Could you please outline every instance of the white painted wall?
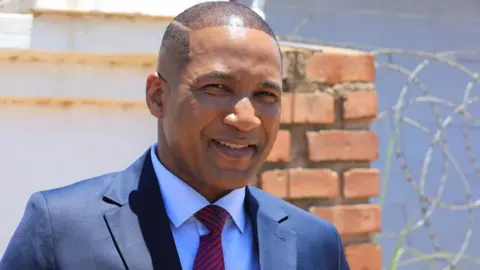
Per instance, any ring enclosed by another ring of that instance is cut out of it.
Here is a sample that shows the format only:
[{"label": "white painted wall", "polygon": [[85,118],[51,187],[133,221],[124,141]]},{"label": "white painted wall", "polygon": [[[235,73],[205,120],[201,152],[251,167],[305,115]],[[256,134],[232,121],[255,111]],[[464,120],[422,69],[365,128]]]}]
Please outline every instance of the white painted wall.
[{"label": "white painted wall", "polygon": [[128,19],[119,17],[105,18],[98,16],[90,16],[74,17],[66,15],[40,15],[36,18],[30,14],[0,14],[0,48],[43,50],[62,52],[81,52],[114,54],[119,53],[157,53],[160,43],[169,20]]},{"label": "white painted wall", "polygon": [[[32,8],[42,9],[67,10],[95,10],[103,12],[117,12],[140,13],[165,16],[174,16],[189,7],[198,3],[210,1],[208,0],[178,0],[174,1],[168,0],[158,0],[154,1],[150,0],[75,0],[0,0],[0,12],[19,13],[27,13]],[[229,1],[227,0],[216,0],[219,1]]]},{"label": "white painted wall", "polygon": [[[41,16],[33,22],[32,26],[31,43],[30,47],[33,49],[44,50],[69,51],[82,52],[109,53],[157,53],[162,38],[169,21],[133,20],[129,19],[115,18],[108,19],[97,17],[86,17],[75,19],[63,16]],[[45,38],[46,33],[50,38]]]},{"label": "white painted wall", "polygon": [[74,107],[70,109],[48,108],[25,106],[10,106],[0,105],[0,117],[1,129],[0,138],[0,179],[1,183],[0,196],[0,211],[2,215],[0,227],[0,256],[3,252],[5,247],[21,217],[28,197],[34,192],[70,184],[79,180],[112,171],[120,170],[126,167],[137,157],[142,154],[155,139],[155,123],[145,110],[136,109],[124,112],[120,109],[112,109]]},{"label": "white painted wall", "polygon": [[146,68],[124,67],[113,67],[94,65],[66,64],[41,63],[23,62],[8,62],[4,61],[0,63],[0,96],[21,97],[59,97],[113,99],[129,99],[140,100],[144,99],[145,87],[145,79],[151,70]]},{"label": "white painted wall", "polygon": [[[66,185],[82,179],[115,170],[121,170],[141,155],[156,138],[156,120],[148,114],[146,107],[123,110],[114,106],[76,105],[68,108],[34,105],[14,105],[4,104],[0,102],[0,199],[0,211],[2,215],[0,226],[0,253],[1,255],[22,214],[29,195],[36,191]],[[122,68],[112,69],[103,67],[75,66],[55,66],[51,64],[10,64],[0,61],[0,95],[19,96],[95,97],[104,98],[142,99],[144,91],[144,75],[148,71]]]},{"label": "white painted wall", "polygon": [[181,0],[177,1],[165,0],[158,0],[154,1],[150,0],[134,0],[136,1],[128,0],[37,0],[36,7],[44,9],[88,10],[96,10],[106,12],[119,12],[140,13],[165,16],[175,16],[187,8],[201,2],[206,2],[209,0]]},{"label": "white painted wall", "polygon": [[[145,107],[139,106],[125,110],[118,106],[74,105],[68,108],[46,105],[34,105],[30,104],[16,105],[5,102],[14,98],[32,98],[36,97],[120,99],[142,102],[144,95],[145,78],[152,69],[139,66],[114,67],[105,65],[79,64],[59,64],[44,62],[9,61],[4,58],[0,63],[0,187],[0,212],[2,216],[0,224],[0,257],[4,250],[23,213],[28,197],[36,191],[67,185],[79,180],[108,172],[125,168],[139,156],[156,140],[156,122]],[[10,49],[45,50],[59,52],[110,53],[157,53],[166,22],[150,21],[129,21],[125,19],[75,18],[60,16],[50,17],[0,13],[0,54],[6,54]]]}]

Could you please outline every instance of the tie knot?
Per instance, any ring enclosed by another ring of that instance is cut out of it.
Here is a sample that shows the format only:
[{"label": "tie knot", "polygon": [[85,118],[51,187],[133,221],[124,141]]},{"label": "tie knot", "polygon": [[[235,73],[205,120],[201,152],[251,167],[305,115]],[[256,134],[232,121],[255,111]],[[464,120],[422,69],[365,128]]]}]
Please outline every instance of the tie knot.
[{"label": "tie knot", "polygon": [[211,233],[218,234],[222,232],[228,213],[224,208],[214,205],[210,205],[205,207],[199,211],[195,214],[196,218],[200,220],[204,226],[208,228]]}]

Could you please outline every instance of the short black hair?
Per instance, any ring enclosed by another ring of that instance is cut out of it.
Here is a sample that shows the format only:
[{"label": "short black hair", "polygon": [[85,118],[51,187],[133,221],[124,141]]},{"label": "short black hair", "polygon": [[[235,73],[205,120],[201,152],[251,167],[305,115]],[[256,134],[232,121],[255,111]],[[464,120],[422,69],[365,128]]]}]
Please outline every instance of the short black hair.
[{"label": "short black hair", "polygon": [[[175,55],[180,59],[188,62],[189,44],[189,30],[197,30],[208,27],[212,27],[236,25],[242,27],[259,30],[270,36],[278,43],[275,34],[268,24],[255,12],[249,8],[241,4],[235,2],[217,1],[206,2],[195,5],[187,9],[175,17],[171,23],[167,27],[162,40],[161,50],[167,50],[169,55]],[[158,62],[160,65],[160,58]]]}]

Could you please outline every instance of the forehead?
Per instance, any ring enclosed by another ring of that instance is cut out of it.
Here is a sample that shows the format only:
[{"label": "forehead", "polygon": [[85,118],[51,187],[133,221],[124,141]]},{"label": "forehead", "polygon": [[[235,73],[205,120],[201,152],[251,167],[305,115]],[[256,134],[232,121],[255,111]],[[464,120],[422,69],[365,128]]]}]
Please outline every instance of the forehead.
[{"label": "forehead", "polygon": [[192,65],[199,64],[205,64],[209,62],[219,64],[218,62],[234,64],[239,68],[243,65],[253,64],[257,64],[264,67],[268,66],[272,69],[276,68],[281,69],[281,56],[276,41],[269,35],[259,30],[232,25],[227,27],[212,27],[191,31],[189,37],[189,57]]}]

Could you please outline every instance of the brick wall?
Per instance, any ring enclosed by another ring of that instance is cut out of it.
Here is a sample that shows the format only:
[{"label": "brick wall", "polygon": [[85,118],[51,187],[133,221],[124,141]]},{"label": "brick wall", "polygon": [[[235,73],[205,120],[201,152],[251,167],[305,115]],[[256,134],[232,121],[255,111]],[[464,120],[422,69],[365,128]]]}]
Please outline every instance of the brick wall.
[{"label": "brick wall", "polygon": [[263,189],[295,204],[312,213],[330,221],[335,225],[341,234],[352,270],[372,270],[381,269],[381,248],[373,243],[370,237],[381,230],[379,205],[369,204],[369,198],[379,195],[380,180],[379,171],[370,167],[370,162],[378,158],[378,136],[369,130],[371,120],[375,118],[377,111],[377,99],[374,85],[375,75],[374,59],[372,55],[360,52],[333,48],[319,47],[317,51],[283,48],[284,58],[284,83],[286,93],[282,99],[281,130],[278,135],[275,145],[259,178],[258,185]]}]

